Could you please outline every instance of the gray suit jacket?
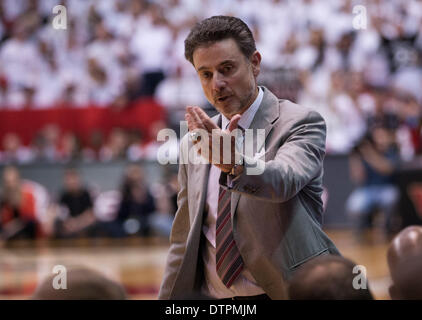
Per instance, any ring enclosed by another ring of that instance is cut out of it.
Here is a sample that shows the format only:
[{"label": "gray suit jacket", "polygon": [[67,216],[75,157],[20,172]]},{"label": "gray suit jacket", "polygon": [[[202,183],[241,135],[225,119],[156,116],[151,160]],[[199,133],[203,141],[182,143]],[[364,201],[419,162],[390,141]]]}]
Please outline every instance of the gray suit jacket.
[{"label": "gray suit jacket", "polygon": [[[340,254],[335,246],[321,229],[322,217],[322,184],[326,129],[324,120],[317,112],[285,100],[280,100],[264,87],[260,87],[264,90],[263,100],[251,124],[250,129],[265,129],[265,154],[260,157],[265,163],[264,172],[259,175],[247,175],[244,171],[229,188],[232,192],[231,211],[234,237],[246,267],[264,291],[273,299],[286,299],[286,289],[285,282],[297,267],[313,257],[323,254]],[[159,299],[177,299],[186,297],[200,288],[203,278],[201,249],[203,244],[202,226],[204,219],[204,209],[206,200],[209,164],[191,164],[184,158],[183,164],[179,164],[179,181],[181,189],[178,195],[178,207],[170,238],[170,247],[164,276],[159,295]],[[221,173],[220,184],[227,189],[227,174]],[[182,140],[181,151],[186,144],[192,145],[186,135]],[[221,123],[221,115],[212,118],[217,123]],[[185,152],[181,152],[181,157],[188,157]]]}]

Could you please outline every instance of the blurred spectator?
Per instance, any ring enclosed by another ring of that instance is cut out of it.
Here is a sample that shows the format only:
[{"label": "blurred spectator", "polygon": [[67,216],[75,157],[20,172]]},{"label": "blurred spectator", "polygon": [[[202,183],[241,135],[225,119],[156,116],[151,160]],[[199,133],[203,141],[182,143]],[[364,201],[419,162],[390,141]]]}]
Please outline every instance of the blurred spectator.
[{"label": "blurred spectator", "polygon": [[5,75],[0,74],[0,109],[7,109],[10,102],[9,101],[9,84],[7,79]]},{"label": "blurred spectator", "polygon": [[156,97],[158,102],[168,109],[171,114],[175,116],[171,119],[172,124],[179,126],[179,121],[184,121],[185,107],[188,105],[205,105],[206,103],[205,98],[202,92],[202,88],[197,76],[193,76],[183,75],[182,67],[178,66],[173,74],[171,74],[158,85],[156,93]]},{"label": "blurred spectator", "polygon": [[293,102],[297,103],[299,98],[299,94],[302,90],[303,82],[300,78],[306,76],[307,72],[299,72],[296,70],[279,68],[281,69],[273,69],[265,70],[261,78],[261,84],[269,88],[269,90],[280,96]]},{"label": "blurred spectator", "polygon": [[138,161],[143,159],[145,156],[144,148],[143,143],[143,139],[141,131],[136,129],[134,129],[129,132],[129,145],[127,151],[127,159],[132,162]]},{"label": "blurred spectator", "polygon": [[114,128],[109,135],[108,139],[105,145],[101,147],[100,154],[100,160],[104,161],[108,161],[122,159],[126,158],[126,150],[128,145],[128,141],[126,133],[123,129],[119,128]]},{"label": "blurred spectator", "polygon": [[381,210],[384,215],[386,232],[394,232],[393,217],[399,194],[397,188],[394,184],[393,175],[398,165],[399,159],[398,151],[394,139],[394,132],[381,125],[378,125],[373,128],[368,137],[365,137],[350,156],[350,172],[351,178],[358,186],[349,197],[346,204],[346,208],[347,212],[355,222],[357,230],[361,231],[371,226],[371,221],[376,210]]},{"label": "blurred spectator", "polygon": [[103,134],[102,132],[98,130],[94,130],[91,134],[87,145],[84,149],[83,147],[82,153],[84,161],[90,162],[93,161],[100,160],[100,157],[101,149],[103,145],[104,141]]},{"label": "blurred spectator", "polygon": [[405,299],[408,300],[422,300],[422,278],[420,275],[422,268],[422,226],[411,226],[406,228],[394,237],[388,249],[387,258],[389,268],[392,280],[392,283],[389,289],[390,295],[392,299],[397,300]]},{"label": "blurred spectator", "polygon": [[46,126],[38,133],[33,142],[33,148],[36,155],[37,160],[53,162],[59,160],[58,149],[58,144],[60,136],[60,128],[54,124],[50,124]]},{"label": "blurred spectator", "polygon": [[130,47],[131,51],[139,60],[142,66],[142,76],[140,94],[144,96],[154,96],[157,85],[165,78],[165,71],[166,60],[171,51],[171,32],[168,23],[163,15],[163,7],[154,3],[149,3],[145,16],[136,30],[132,37]]},{"label": "blurred spectator", "polygon": [[291,300],[373,300],[373,296],[367,284],[366,288],[354,288],[354,279],[357,273],[354,273],[355,263],[343,257],[330,255],[322,255],[305,262],[294,274],[289,283],[288,293]]},{"label": "blurred spectator", "polygon": [[21,182],[20,175],[18,169],[14,167],[4,167],[3,176],[0,206],[0,241],[3,241],[20,238],[35,239],[38,231],[37,229],[38,225],[36,219],[36,207],[34,195],[31,189]]},{"label": "blurred spectator", "polygon": [[55,227],[55,233],[56,237],[72,237],[85,235],[90,236],[94,235],[95,231],[95,225],[96,219],[93,212],[93,203],[90,195],[87,189],[82,184],[79,173],[74,169],[67,169],[64,175],[64,189],[60,195],[59,202],[61,208],[58,214]]},{"label": "blurred spectator", "polygon": [[79,160],[81,155],[81,151],[80,153],[81,147],[80,142],[77,136],[70,132],[66,132],[61,138],[58,150],[58,156],[61,162],[67,162],[77,160]]},{"label": "blurred spectator", "polygon": [[22,108],[26,105],[33,102],[32,99],[35,92],[35,86],[37,82],[37,78],[42,72],[40,66],[40,59],[37,48],[36,42],[32,41],[30,37],[31,36],[30,21],[26,21],[23,15],[13,24],[13,35],[3,43],[0,48],[0,59],[2,62],[2,68],[8,84],[10,96],[8,100],[8,107],[15,108]]},{"label": "blurred spectator", "polygon": [[108,73],[106,69],[102,66],[96,58],[88,58],[87,62],[88,76],[86,80],[86,84],[88,88],[89,92],[89,100],[98,106],[108,106],[115,100],[119,93],[117,88],[114,87],[112,75]]},{"label": "blurred spectator", "polygon": [[5,163],[19,163],[17,164],[27,163],[33,160],[35,155],[31,149],[22,145],[19,136],[13,133],[7,133],[3,138],[3,152],[0,151],[0,162]]},{"label": "blurred spectator", "polygon": [[177,197],[179,190],[178,177],[177,173],[169,173],[165,179],[166,183],[164,184],[160,184],[158,183],[153,185],[152,191],[156,204],[156,213],[152,215],[150,220],[153,231],[156,233],[167,238],[170,236],[172,224],[177,210]]},{"label": "blurred spectator", "polygon": [[67,270],[66,277],[67,282],[65,290],[58,290],[53,287],[54,278],[58,275],[51,275],[45,278],[37,288],[31,299],[36,300],[125,300],[127,297],[124,287],[120,284],[108,278],[96,271],[83,267],[75,267]]},{"label": "blurred spectator", "polygon": [[[156,121],[150,126],[149,135],[151,141],[143,147],[144,153],[144,159],[151,161],[157,161],[158,156],[166,158],[162,160],[168,160],[171,164],[176,164],[178,159],[179,145],[179,139],[174,139],[170,140],[167,137],[165,141],[160,140],[160,141],[157,140],[159,132],[164,129],[168,129],[164,121]],[[159,148],[165,144],[167,146],[161,150]],[[160,153],[159,155],[159,151],[165,151],[165,154]]]},{"label": "blurred spectator", "polygon": [[[330,140],[332,143],[326,146],[334,152],[347,153],[353,146],[365,133],[365,121],[360,111],[355,104],[348,91],[346,85],[348,81],[349,73],[341,71],[336,71],[331,74],[331,84],[328,96],[328,103],[331,109],[333,118],[335,116],[337,128],[335,132],[331,132],[332,133]],[[328,131],[328,136],[331,134]]]},{"label": "blurred spectator", "polygon": [[413,156],[422,154],[422,109],[421,104],[418,103],[414,96],[401,92],[396,95],[397,112],[400,120],[401,127],[399,128],[402,140],[401,141],[401,154],[404,159],[411,160]]},{"label": "blurred spectator", "polygon": [[32,100],[26,103],[29,104],[34,108],[42,109],[47,108],[51,108],[55,103],[60,101],[64,83],[63,81],[58,81],[59,67],[56,55],[54,53],[52,45],[41,38],[38,44],[38,54],[40,58],[40,68],[42,71],[37,80],[37,85],[33,88],[34,90]]},{"label": "blurred spectator", "polygon": [[156,210],[154,199],[151,194],[146,183],[143,169],[137,165],[130,165],[126,170],[126,172],[121,189],[121,200],[116,219],[108,224],[109,231],[111,232],[112,236],[119,237],[123,237],[133,235],[138,235],[145,236],[151,233],[150,217]]}]

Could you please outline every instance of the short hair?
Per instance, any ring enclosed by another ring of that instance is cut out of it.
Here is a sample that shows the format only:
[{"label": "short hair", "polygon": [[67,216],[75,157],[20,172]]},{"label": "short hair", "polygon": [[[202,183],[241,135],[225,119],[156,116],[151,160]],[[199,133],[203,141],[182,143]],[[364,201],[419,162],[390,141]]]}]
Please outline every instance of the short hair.
[{"label": "short hair", "polygon": [[303,264],[293,275],[289,282],[288,290],[290,299],[295,300],[374,300],[369,287],[357,289],[353,288],[353,280],[356,275],[353,271],[355,264],[350,260],[340,256],[330,255],[321,255]]},{"label": "short hair", "polygon": [[389,289],[391,298],[394,300],[402,299],[409,300],[422,300],[422,278],[420,275],[422,268],[422,253],[411,256],[407,256],[406,261],[402,260],[397,263],[396,270],[391,272],[392,284]]},{"label": "short hair", "polygon": [[126,292],[122,285],[109,279],[96,271],[82,267],[76,267],[67,271],[67,289],[54,289],[52,285],[55,275],[51,275],[44,279],[31,298],[35,300],[123,300],[127,299]]},{"label": "short hair", "polygon": [[389,291],[392,299],[422,299],[422,279],[419,275],[422,268],[422,227],[414,225],[405,228],[393,238],[388,249],[387,256],[387,260],[392,281]]},{"label": "short hair", "polygon": [[185,41],[185,58],[193,64],[193,54],[196,49],[201,46],[206,46],[218,41],[231,38],[235,40],[240,50],[246,58],[249,58],[256,50],[255,40],[251,31],[244,21],[238,18],[229,16],[213,16],[196,24],[191,30]]}]

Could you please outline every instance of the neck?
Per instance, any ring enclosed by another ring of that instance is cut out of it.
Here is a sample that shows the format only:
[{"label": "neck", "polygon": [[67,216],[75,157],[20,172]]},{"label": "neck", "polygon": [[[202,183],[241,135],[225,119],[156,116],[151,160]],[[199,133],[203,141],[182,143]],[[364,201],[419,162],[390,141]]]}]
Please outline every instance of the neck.
[{"label": "neck", "polygon": [[248,100],[248,101],[245,105],[238,113],[230,115],[231,116],[227,117],[230,121],[234,115],[238,114],[242,115],[253,103],[256,99],[258,95],[259,90],[257,86],[256,87],[254,92]]}]

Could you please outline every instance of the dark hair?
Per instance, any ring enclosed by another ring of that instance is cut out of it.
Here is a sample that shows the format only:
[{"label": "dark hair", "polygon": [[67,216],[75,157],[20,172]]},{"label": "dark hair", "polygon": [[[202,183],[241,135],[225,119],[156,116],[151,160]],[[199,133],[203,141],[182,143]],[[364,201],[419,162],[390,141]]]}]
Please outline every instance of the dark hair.
[{"label": "dark hair", "polygon": [[251,31],[247,25],[239,18],[228,16],[213,16],[198,23],[193,27],[185,40],[185,58],[193,64],[193,53],[198,47],[214,43],[215,42],[230,38],[234,39],[242,53],[248,58],[256,51],[255,41]]},{"label": "dark hair", "polygon": [[321,255],[303,264],[294,274],[289,283],[289,298],[293,300],[374,300],[369,287],[357,289],[353,288],[353,278],[358,275],[353,273],[355,263],[341,256],[329,255]]},{"label": "dark hair", "polygon": [[415,254],[407,254],[403,260],[399,261],[393,269],[390,266],[390,272],[392,280],[392,283],[389,289],[391,298],[394,300],[402,299],[409,300],[422,300],[422,277],[420,277],[420,273],[422,266],[422,253],[417,253]]}]

